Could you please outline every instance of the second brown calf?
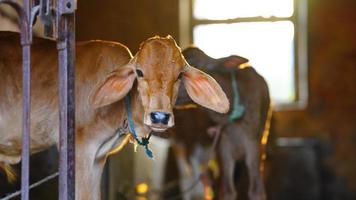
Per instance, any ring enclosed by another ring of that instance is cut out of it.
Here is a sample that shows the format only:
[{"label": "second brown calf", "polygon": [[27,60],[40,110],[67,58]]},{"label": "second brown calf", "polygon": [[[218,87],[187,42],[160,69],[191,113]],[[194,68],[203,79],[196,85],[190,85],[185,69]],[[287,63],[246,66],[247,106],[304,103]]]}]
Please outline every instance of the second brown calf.
[{"label": "second brown calf", "polygon": [[[183,190],[192,185],[194,181],[193,178],[195,173],[195,179],[204,169],[211,157],[210,151],[211,145],[216,134],[220,134],[218,142],[215,151],[219,168],[219,173],[218,190],[215,195],[217,199],[231,200],[237,198],[237,191],[235,191],[234,178],[235,161],[243,161],[246,166],[248,173],[248,197],[252,200],[260,200],[265,199],[265,190],[261,175],[261,158],[263,151],[263,146],[266,142],[268,132],[265,128],[270,106],[269,92],[265,80],[251,67],[239,68],[240,64],[247,63],[248,60],[238,56],[232,56],[218,59],[214,59],[208,56],[198,48],[188,48],[182,52],[188,62],[189,63],[210,74],[220,84],[231,102],[235,101],[234,100],[231,72],[236,77],[239,94],[239,100],[245,109],[244,113],[241,118],[229,121],[229,115],[233,109],[232,103],[229,114],[220,114],[211,112],[203,108],[176,110],[175,115],[177,124],[172,131],[174,140],[174,148],[176,153],[178,165],[181,177],[181,189]],[[188,98],[184,90],[180,90],[178,101],[179,104],[184,105],[191,103]],[[194,192],[184,194],[184,199],[192,199]]]}]

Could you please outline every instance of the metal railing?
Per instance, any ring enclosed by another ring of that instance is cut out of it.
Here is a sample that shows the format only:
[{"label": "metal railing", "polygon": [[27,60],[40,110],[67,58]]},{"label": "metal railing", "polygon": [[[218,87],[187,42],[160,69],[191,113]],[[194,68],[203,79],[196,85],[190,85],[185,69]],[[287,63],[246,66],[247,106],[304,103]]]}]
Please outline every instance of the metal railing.
[{"label": "metal railing", "polygon": [[29,167],[30,145],[30,137],[31,85],[31,73],[30,75],[31,61],[32,26],[38,15],[44,26],[46,36],[56,39],[57,43],[59,71],[59,115],[60,120],[59,153],[59,200],[71,200],[75,198],[75,140],[74,136],[75,128],[75,103],[74,82],[75,54],[75,16],[76,4],[75,0],[23,0],[22,6],[19,2],[12,0],[0,0],[0,4],[6,4],[12,7],[17,13],[19,17],[19,24],[21,36],[22,55],[23,65],[23,109],[22,132],[22,153],[21,176],[21,200],[29,200]]}]

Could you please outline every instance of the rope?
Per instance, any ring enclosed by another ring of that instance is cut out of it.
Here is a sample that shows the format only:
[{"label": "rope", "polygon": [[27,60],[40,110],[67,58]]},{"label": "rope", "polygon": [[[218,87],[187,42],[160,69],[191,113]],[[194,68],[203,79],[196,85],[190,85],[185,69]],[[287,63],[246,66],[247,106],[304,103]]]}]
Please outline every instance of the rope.
[{"label": "rope", "polygon": [[[34,183],[30,185],[29,189],[32,189],[39,186],[48,181],[52,179],[53,179],[59,175],[59,174],[60,173],[56,172],[52,174]],[[21,195],[21,190],[18,190],[18,191],[11,193],[8,195],[0,199],[1,200],[9,200],[13,198]]]},{"label": "rope", "polygon": [[237,119],[241,118],[245,111],[245,107],[244,106],[240,104],[239,99],[240,98],[239,95],[238,87],[235,73],[234,72],[236,71],[232,71],[231,74],[232,87],[233,97],[233,109],[231,113],[229,115],[229,121],[231,122]]},{"label": "rope", "polygon": [[127,111],[127,115],[129,124],[129,128],[130,132],[139,145],[144,146],[146,153],[146,154],[149,158],[153,158],[153,154],[151,150],[150,150],[148,146],[150,137],[151,137],[151,132],[147,138],[142,138],[142,141],[139,140],[137,134],[135,130],[134,124],[132,116],[131,103],[130,92],[124,99],[125,107]]}]

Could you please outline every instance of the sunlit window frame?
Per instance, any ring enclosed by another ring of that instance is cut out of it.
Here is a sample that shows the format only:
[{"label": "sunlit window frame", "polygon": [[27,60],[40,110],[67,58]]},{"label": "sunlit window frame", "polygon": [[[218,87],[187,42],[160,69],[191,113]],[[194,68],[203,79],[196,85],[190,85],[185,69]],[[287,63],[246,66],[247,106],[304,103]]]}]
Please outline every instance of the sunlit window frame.
[{"label": "sunlit window frame", "polygon": [[294,38],[295,62],[294,64],[295,78],[296,100],[289,103],[279,103],[274,105],[274,110],[298,110],[306,108],[308,100],[308,82],[307,41],[307,0],[294,0],[294,14],[290,17],[276,17],[272,16],[267,18],[263,17],[249,17],[230,19],[218,20],[198,19],[193,16],[193,0],[179,0],[179,5],[180,41],[181,47],[186,47],[193,43],[193,31],[195,26],[211,24],[228,24],[246,22],[272,22],[290,20],[294,25],[294,32],[295,30]]}]

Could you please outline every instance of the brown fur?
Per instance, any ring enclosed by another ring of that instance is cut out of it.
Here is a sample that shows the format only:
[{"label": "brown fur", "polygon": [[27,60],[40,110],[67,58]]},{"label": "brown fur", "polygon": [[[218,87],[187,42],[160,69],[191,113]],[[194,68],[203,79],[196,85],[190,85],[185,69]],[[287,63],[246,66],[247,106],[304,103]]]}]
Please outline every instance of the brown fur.
[{"label": "brown fur", "polygon": [[[184,149],[184,154],[180,153],[177,154],[182,178],[186,180],[195,176],[183,169],[192,168],[196,175],[201,173],[196,165],[206,165],[210,157],[209,151],[206,151],[206,147],[212,144],[212,136],[208,136],[207,132],[209,128],[217,128],[222,127],[220,138],[216,151],[220,172],[220,177],[218,183],[217,199],[222,199],[231,200],[236,199],[236,193],[233,181],[233,174],[236,160],[243,160],[247,167],[249,176],[249,189],[248,194],[250,200],[260,200],[265,199],[265,193],[260,171],[260,157],[263,150],[260,145],[264,132],[267,115],[270,104],[268,88],[264,79],[251,67],[240,69],[236,68],[241,64],[245,63],[249,60],[236,56],[232,56],[219,59],[214,59],[207,56],[199,49],[191,47],[182,52],[189,63],[198,67],[202,70],[207,72],[215,78],[222,87],[230,100],[233,101],[230,72],[234,73],[237,78],[241,104],[245,106],[245,113],[240,120],[238,119],[233,122],[228,122],[228,115],[214,113],[202,108],[185,110],[179,110],[175,111],[177,125],[172,130],[176,146],[175,149]],[[179,95],[178,103],[190,103],[186,96],[185,92],[182,90]],[[182,181],[183,188],[189,187],[189,181]],[[190,199],[189,193],[184,199]]]},{"label": "brown fur", "polygon": [[[76,78],[75,82],[76,114],[76,196],[76,200],[100,199],[100,181],[103,168],[108,153],[115,149],[114,144],[121,145],[115,131],[127,117],[122,98],[131,90],[131,101],[134,123],[139,136],[144,138],[155,128],[164,130],[173,125],[173,121],[169,126],[153,124],[149,120],[144,120],[150,112],[158,109],[169,112],[175,101],[176,94],[181,80],[177,81],[178,74],[184,69],[187,74],[198,71],[187,65],[172,37],[155,37],[145,42],[134,58],[128,49],[119,43],[101,41],[77,42],[76,51]],[[31,101],[31,143],[30,148],[31,154],[47,149],[51,145],[58,144],[58,69],[56,43],[48,39],[35,38],[31,50],[31,88],[32,92]],[[0,162],[3,166],[18,163],[21,158],[21,139],[22,93],[21,48],[19,42],[19,34],[8,32],[0,32]],[[221,97],[219,103],[228,108],[228,101],[221,89],[208,75],[202,74],[208,78],[213,87],[218,89],[214,92],[216,98]],[[142,78],[136,78],[135,70],[139,67],[149,76]],[[163,95],[169,96],[164,101],[160,99]],[[217,105],[210,104],[213,109]],[[154,100],[153,97],[161,95]],[[162,103],[156,104],[155,100]]]}]

